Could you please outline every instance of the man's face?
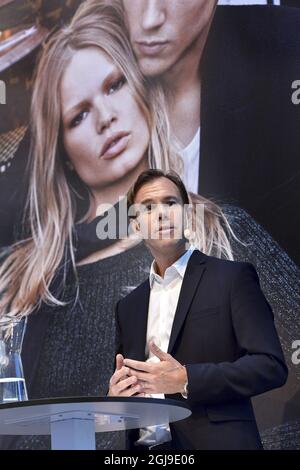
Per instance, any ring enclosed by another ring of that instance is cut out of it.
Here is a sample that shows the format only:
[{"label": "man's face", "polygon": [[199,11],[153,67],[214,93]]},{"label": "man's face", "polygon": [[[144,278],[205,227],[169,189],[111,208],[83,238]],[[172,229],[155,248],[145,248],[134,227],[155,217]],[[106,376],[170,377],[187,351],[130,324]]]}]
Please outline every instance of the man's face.
[{"label": "man's face", "polygon": [[138,209],[137,226],[141,236],[149,247],[159,251],[172,249],[179,245],[185,243],[184,234],[184,207],[180,192],[176,185],[167,178],[162,177],[145,184],[140,188],[136,195],[135,202],[135,206],[142,209]]},{"label": "man's face", "polygon": [[148,76],[154,76],[163,74],[171,69],[196,44],[200,41],[201,37],[205,37],[209,27],[215,8],[216,0],[122,0],[126,14],[130,35],[130,39],[141,69],[144,74]]}]

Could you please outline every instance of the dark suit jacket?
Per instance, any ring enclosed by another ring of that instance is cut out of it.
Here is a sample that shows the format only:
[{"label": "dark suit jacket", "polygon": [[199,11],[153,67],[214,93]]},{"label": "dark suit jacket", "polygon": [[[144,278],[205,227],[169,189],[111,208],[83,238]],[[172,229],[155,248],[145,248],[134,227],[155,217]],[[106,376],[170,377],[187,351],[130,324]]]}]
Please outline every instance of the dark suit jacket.
[{"label": "dark suit jacket", "polygon": [[[237,7],[219,6],[215,14],[201,66],[202,84],[201,123],[201,147],[199,192],[204,195],[243,207],[259,222],[260,222],[299,265],[300,261],[298,234],[300,219],[299,203],[300,199],[300,106],[292,104],[292,82],[300,78],[300,13],[297,9],[261,6]],[[14,237],[13,230],[14,223],[19,224],[18,214],[22,214],[28,182],[24,175],[28,155],[29,139],[25,139],[13,161],[11,167],[0,178],[0,247],[11,243]]]},{"label": "dark suit jacket", "polygon": [[[272,311],[261,290],[256,272],[251,264],[227,261],[207,256],[195,249],[189,260],[183,281],[170,338],[168,352],[181,363],[186,365],[188,376],[188,403],[192,410],[192,416],[180,422],[171,424],[173,446],[178,449],[246,449],[259,448],[261,444],[250,399],[253,396],[283,385],[287,378],[287,371],[281,347],[274,324]],[[127,358],[144,361],[150,287],[148,279],[117,304],[117,350]],[[184,400],[180,394],[165,396]],[[132,442],[138,436],[134,433],[129,437]]]},{"label": "dark suit jacket", "polygon": [[201,144],[199,193],[226,203],[237,205],[247,210],[254,219],[263,225],[288,254],[300,265],[300,249],[298,241],[298,234],[300,227],[300,131],[300,106],[292,103],[292,83],[300,78],[300,10],[285,7],[259,6],[217,7],[201,65],[202,83],[201,122]]}]

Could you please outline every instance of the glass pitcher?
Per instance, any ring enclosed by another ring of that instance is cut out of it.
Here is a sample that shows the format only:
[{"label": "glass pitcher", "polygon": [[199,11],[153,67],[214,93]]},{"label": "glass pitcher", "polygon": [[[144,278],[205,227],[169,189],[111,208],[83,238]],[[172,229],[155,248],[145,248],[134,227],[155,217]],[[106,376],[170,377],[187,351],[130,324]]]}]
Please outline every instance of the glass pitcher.
[{"label": "glass pitcher", "polygon": [[26,326],[27,318],[17,320],[6,317],[2,317],[0,320],[0,404],[21,401],[28,399],[21,358],[21,354],[22,344]]}]

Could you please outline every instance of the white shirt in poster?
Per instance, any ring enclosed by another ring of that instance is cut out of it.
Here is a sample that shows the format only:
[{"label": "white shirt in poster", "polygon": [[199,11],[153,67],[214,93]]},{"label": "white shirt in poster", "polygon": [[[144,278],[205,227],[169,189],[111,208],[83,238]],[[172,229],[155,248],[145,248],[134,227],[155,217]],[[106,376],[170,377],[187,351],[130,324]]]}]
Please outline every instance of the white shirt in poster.
[{"label": "white shirt in poster", "polygon": [[188,191],[190,191],[196,194],[198,193],[199,172],[200,158],[200,127],[199,127],[191,142],[180,152],[182,158],[184,163],[184,183]]}]

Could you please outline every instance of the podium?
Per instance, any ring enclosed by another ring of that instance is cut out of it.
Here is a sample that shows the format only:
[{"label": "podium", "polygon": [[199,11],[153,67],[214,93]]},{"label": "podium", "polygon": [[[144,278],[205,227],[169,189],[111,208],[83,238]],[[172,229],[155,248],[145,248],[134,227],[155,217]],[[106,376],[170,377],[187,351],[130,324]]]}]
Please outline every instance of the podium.
[{"label": "podium", "polygon": [[186,403],[178,400],[135,397],[74,397],[70,398],[60,398],[33,400],[4,404],[0,404],[0,435],[51,435],[51,450],[95,450],[95,433],[131,429],[173,422],[184,419],[191,415],[191,411]]}]

